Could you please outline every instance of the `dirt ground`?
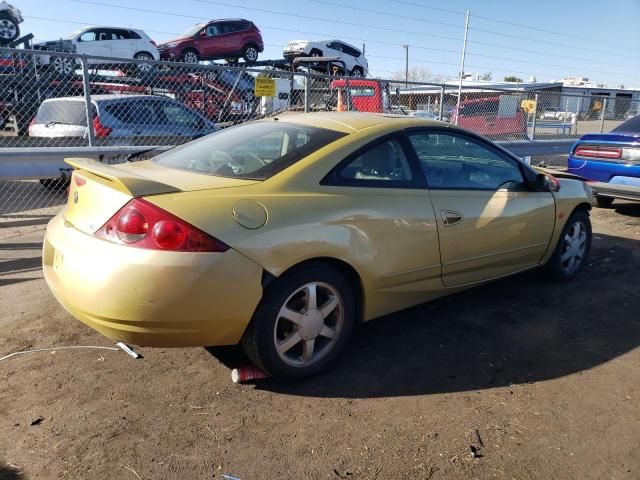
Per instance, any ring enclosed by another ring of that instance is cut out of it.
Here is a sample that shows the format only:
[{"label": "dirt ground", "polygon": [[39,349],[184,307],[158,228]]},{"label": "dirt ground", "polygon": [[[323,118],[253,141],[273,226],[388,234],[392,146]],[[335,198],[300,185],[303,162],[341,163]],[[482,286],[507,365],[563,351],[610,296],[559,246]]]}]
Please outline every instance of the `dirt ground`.
[{"label": "dirt ground", "polygon": [[[319,377],[291,385],[267,380],[239,386],[231,383],[229,367],[246,363],[238,349],[139,349],[145,358],[135,360],[120,351],[77,349],[19,355],[0,361],[0,479],[218,479],[228,475],[244,480],[254,479],[640,479],[640,204],[620,204],[614,209],[592,211],[595,235],[591,260],[579,279],[569,284],[551,284],[540,271],[527,273],[380,319],[360,327],[339,363]],[[114,346],[108,340],[68,316],[48,292],[40,271],[39,249],[47,214],[1,223],[0,248],[0,357],[24,349],[82,345]],[[472,459],[470,445],[478,454]]]}]

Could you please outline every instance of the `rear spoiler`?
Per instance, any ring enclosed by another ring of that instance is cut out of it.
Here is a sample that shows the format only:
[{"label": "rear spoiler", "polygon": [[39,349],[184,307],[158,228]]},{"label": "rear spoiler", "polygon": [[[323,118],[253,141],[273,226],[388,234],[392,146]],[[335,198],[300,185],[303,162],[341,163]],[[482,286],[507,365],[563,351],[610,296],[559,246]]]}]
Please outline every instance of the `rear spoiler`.
[{"label": "rear spoiler", "polygon": [[137,197],[148,195],[181,192],[178,188],[159,182],[152,180],[115,166],[104,164],[89,158],[65,158],[65,163],[69,164],[75,169],[81,171],[83,175],[89,174],[92,179],[119,191],[132,196]]}]

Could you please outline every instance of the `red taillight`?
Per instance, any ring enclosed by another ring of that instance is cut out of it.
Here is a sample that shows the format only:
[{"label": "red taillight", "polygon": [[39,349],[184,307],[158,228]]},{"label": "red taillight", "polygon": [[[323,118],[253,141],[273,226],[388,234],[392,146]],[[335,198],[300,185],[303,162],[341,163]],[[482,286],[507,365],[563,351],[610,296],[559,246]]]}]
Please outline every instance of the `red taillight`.
[{"label": "red taillight", "polygon": [[174,250],[184,244],[188,234],[187,230],[179,223],[174,221],[159,221],[154,227],[152,232],[155,242],[161,249]]},{"label": "red taillight", "polygon": [[137,242],[141,240],[146,236],[149,226],[145,216],[138,210],[134,207],[129,207],[120,215],[116,224],[116,233],[119,239],[128,244]]},{"label": "red taillight", "polygon": [[193,252],[224,252],[230,249],[227,245],[204,232],[143,199],[133,199],[118,212],[103,226],[95,233],[97,237],[117,243],[123,243],[134,247],[158,250]]},{"label": "red taillight", "polygon": [[86,184],[86,179],[85,179],[81,177],[76,174],[76,175],[72,176],[74,177],[74,181],[77,186],[80,187]]},{"label": "red taillight", "polygon": [[157,46],[156,42],[154,40],[150,40],[150,42],[153,46]]},{"label": "red taillight", "polygon": [[592,146],[578,146],[574,151],[574,155],[582,157],[592,158],[613,159],[617,159],[621,158],[622,154],[622,149],[618,147]]},{"label": "red taillight", "polygon": [[34,117],[31,121],[28,128],[28,132],[31,137],[32,135],[32,127],[35,125],[36,121],[36,117]]},{"label": "red taillight", "polygon": [[93,120],[93,126],[96,138],[105,138],[109,136],[112,131],[112,128],[105,127],[105,126],[101,124],[98,116],[96,116]]}]

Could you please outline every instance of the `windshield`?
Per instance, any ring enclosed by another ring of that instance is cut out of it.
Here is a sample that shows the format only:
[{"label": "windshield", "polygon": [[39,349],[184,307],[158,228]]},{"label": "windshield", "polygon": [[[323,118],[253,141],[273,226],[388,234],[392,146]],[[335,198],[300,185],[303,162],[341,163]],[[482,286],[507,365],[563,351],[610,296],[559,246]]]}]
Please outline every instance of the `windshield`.
[{"label": "windshield", "polygon": [[636,133],[640,133],[640,114],[626,121],[611,131],[614,132],[621,132]]},{"label": "windshield", "polygon": [[71,40],[75,38],[81,34],[83,31],[84,33],[84,29],[80,29],[80,30],[73,31],[73,32],[67,35],[64,39],[69,40]]},{"label": "windshield", "polygon": [[203,27],[204,29],[204,24],[196,24],[185,32],[184,31],[183,36],[187,37],[188,36],[192,36],[199,32]]},{"label": "windshield", "polygon": [[200,173],[232,178],[264,180],[280,172],[319,149],[346,135],[336,131],[278,121],[258,121],[226,129],[172,150],[157,157],[154,161],[163,166]]}]

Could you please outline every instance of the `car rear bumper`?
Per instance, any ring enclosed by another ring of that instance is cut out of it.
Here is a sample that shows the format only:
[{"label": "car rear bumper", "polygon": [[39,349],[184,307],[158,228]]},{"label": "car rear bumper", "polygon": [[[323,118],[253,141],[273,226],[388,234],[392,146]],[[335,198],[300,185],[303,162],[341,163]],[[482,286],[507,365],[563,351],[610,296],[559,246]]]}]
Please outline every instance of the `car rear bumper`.
[{"label": "car rear bumper", "polygon": [[78,231],[59,214],[48,225],[43,247],[43,269],[46,282],[59,303],[77,319],[113,340],[144,346],[173,347],[227,345],[238,343],[262,295],[261,281],[262,269],[256,264],[232,249],[224,253],[196,253],[153,251],[115,244]]},{"label": "car rear bumper", "polygon": [[599,197],[623,199],[635,201],[640,201],[640,185],[636,186],[602,182],[590,182],[589,184],[592,188],[595,196]]},{"label": "car rear bumper", "polygon": [[601,160],[587,160],[573,157],[571,154],[568,158],[567,170],[571,173],[584,177],[591,180],[602,182],[609,182],[613,178],[618,176],[623,177],[635,177],[640,178],[640,165],[620,162]]}]

